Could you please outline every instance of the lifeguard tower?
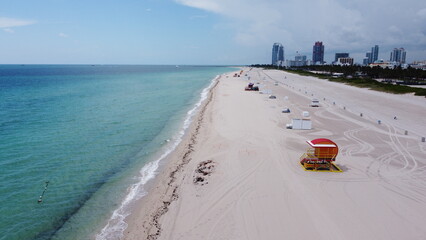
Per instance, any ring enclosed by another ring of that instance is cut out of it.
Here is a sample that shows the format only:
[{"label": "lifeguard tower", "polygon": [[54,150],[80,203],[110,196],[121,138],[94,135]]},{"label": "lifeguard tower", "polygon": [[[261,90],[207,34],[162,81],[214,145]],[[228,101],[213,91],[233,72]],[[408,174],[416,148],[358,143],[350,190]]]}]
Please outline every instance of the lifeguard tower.
[{"label": "lifeguard tower", "polygon": [[341,172],[343,171],[333,163],[338,153],[338,148],[337,144],[332,141],[328,139],[322,138],[318,138],[320,139],[315,139],[311,141],[306,141],[310,146],[304,154],[300,158],[300,163],[306,171],[322,171],[337,172]]}]

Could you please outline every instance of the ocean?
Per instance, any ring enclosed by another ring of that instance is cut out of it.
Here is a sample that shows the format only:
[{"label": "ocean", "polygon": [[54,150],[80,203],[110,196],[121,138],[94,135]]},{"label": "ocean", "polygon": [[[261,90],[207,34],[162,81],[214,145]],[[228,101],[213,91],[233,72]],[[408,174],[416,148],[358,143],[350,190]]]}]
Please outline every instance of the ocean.
[{"label": "ocean", "polygon": [[197,108],[206,97],[213,80],[220,74],[236,70],[228,67],[193,66],[107,65],[0,65],[0,202],[0,239],[14,240],[31,239],[118,239],[126,226],[123,220],[129,213],[129,205],[146,194],[144,184],[155,176],[160,161],[179,143]]}]

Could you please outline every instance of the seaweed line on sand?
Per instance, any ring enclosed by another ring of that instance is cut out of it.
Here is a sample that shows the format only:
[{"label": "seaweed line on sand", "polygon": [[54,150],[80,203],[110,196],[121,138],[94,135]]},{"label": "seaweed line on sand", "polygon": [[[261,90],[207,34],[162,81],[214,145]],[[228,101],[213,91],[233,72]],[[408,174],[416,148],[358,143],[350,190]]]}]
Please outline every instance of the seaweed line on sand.
[{"label": "seaweed line on sand", "polygon": [[[157,239],[160,235],[162,231],[161,224],[159,223],[159,219],[168,212],[171,203],[179,198],[178,194],[177,194],[179,186],[175,184],[176,178],[176,174],[182,170],[185,165],[189,163],[191,160],[190,154],[194,151],[194,147],[197,142],[197,136],[201,128],[201,123],[203,122],[206,109],[209,104],[213,98],[213,91],[219,83],[220,77],[216,82],[211,89],[207,100],[200,111],[198,117],[195,128],[190,137],[189,143],[187,144],[186,151],[183,156],[180,163],[176,167],[169,175],[170,179],[168,183],[168,187],[164,193],[164,197],[165,199],[159,208],[157,208],[151,216],[148,222],[148,226],[146,228],[148,234],[146,239],[153,240]],[[154,233],[150,233],[153,228],[156,229]],[[173,189],[170,194],[170,189]]]}]

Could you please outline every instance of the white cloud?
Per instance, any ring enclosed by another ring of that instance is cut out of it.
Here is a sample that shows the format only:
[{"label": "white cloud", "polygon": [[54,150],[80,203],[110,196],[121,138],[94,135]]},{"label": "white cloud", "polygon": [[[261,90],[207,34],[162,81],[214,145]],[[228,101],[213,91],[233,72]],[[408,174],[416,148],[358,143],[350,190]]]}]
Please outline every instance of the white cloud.
[{"label": "white cloud", "polygon": [[[303,1],[295,0],[266,0],[262,1],[254,0],[206,0],[202,1],[196,0],[175,0],[179,3],[189,6],[220,14],[231,20],[232,24],[236,30],[235,40],[242,44],[252,45],[257,43],[259,45],[277,41],[281,41],[286,45],[302,46],[301,41],[309,42],[326,38],[335,41],[336,36],[340,38],[346,33],[358,30],[358,25],[362,18],[361,13],[348,9],[344,8],[334,0],[307,0]],[[344,30],[344,33],[336,32],[336,29]]]},{"label": "white cloud", "polygon": [[0,17],[0,28],[9,28],[23,26],[31,25],[36,23],[35,21],[29,20],[18,19],[10,18]]},{"label": "white cloud", "polygon": [[14,30],[9,28],[4,28],[3,31],[9,33],[14,33]]},{"label": "white cloud", "polygon": [[422,0],[409,0],[405,1],[393,0],[359,0],[355,1],[339,0],[244,0],[175,0],[177,3],[215,13],[224,17],[233,30],[235,41],[241,45],[262,47],[272,45],[273,42],[282,42],[286,50],[286,55],[297,51],[306,52],[312,51],[312,46],[315,41],[323,41],[327,51],[367,52],[373,45],[378,44],[383,54],[386,48],[400,47],[404,44],[420,50],[424,48],[426,21],[420,21],[413,18],[426,18],[426,2]]},{"label": "white cloud", "polygon": [[222,3],[221,1],[207,0],[203,1],[191,0],[176,0],[176,2],[180,3],[180,4],[192,7],[214,12],[218,13],[222,13],[222,9],[219,7],[223,4]]},{"label": "white cloud", "polygon": [[69,36],[67,34],[63,33],[59,33],[58,36],[63,38],[67,38]]}]

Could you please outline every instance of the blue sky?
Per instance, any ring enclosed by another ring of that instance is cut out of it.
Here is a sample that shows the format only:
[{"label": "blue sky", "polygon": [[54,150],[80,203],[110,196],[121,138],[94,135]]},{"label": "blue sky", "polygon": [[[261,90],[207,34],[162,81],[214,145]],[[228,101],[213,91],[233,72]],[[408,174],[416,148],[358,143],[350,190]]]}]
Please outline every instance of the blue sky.
[{"label": "blue sky", "polygon": [[[18,0],[8,1],[2,1],[0,11],[0,17],[11,19],[11,27],[4,27],[0,33],[2,41],[0,48],[1,56],[0,63],[115,63],[124,64],[128,63],[155,64],[192,64],[200,62],[202,64],[220,62],[227,57],[212,53],[228,48],[234,44],[226,34],[230,34],[227,29],[221,29],[214,25],[221,21],[219,17],[201,10],[181,5],[171,1],[70,1],[62,0],[22,1]],[[223,39],[222,44],[217,43],[218,38]],[[17,22],[17,26],[13,26],[13,19]],[[19,21],[24,23],[19,27]]]},{"label": "blue sky", "polygon": [[358,0],[352,1],[338,0],[183,0],[53,0],[0,0],[0,63],[53,64],[197,64],[237,64],[270,63],[271,50],[273,42],[280,42],[284,45],[286,59],[293,58],[297,51],[311,58],[314,41],[324,41],[327,61],[332,61],[335,52],[349,52],[357,62],[377,43],[380,47],[379,58],[389,59],[390,51],[396,47],[405,47],[409,61],[418,60],[426,60],[426,2],[422,0],[408,0],[404,1],[388,0]]}]

